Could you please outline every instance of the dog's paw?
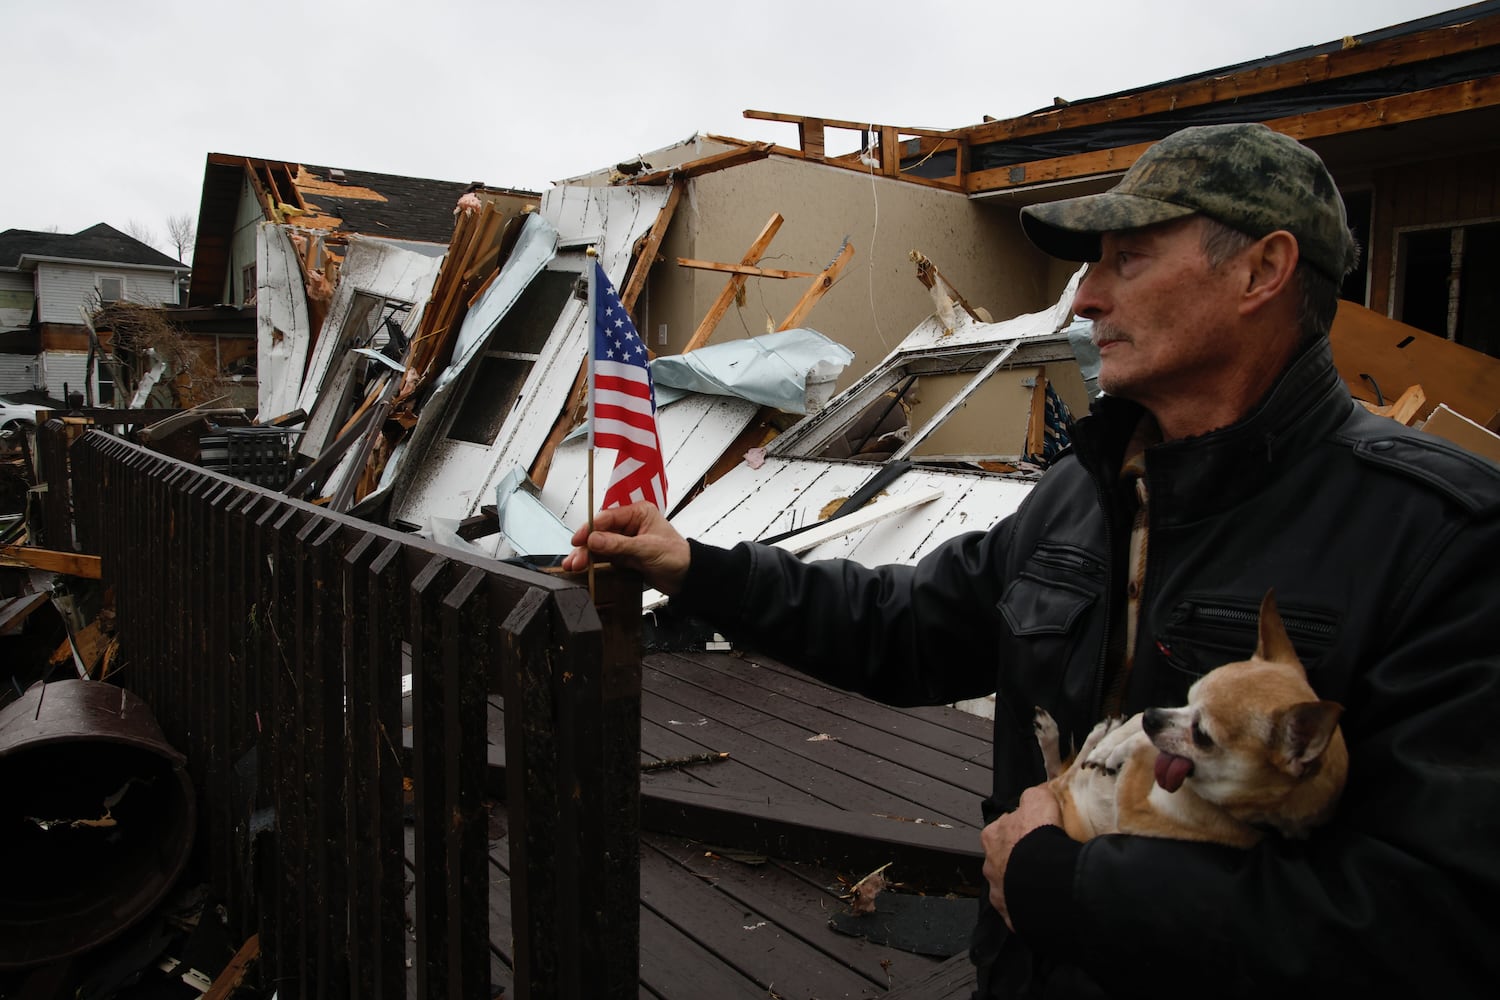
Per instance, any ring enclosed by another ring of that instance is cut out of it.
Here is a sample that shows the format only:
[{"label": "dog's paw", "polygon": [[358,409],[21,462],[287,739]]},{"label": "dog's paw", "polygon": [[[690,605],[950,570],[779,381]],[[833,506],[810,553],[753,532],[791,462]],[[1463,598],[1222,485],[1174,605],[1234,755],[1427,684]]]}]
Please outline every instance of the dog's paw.
[{"label": "dog's paw", "polygon": [[1049,779],[1057,777],[1063,770],[1059,746],[1059,729],[1053,717],[1044,708],[1038,707],[1034,711],[1033,725],[1037,742],[1042,755],[1045,772]]},{"label": "dog's paw", "polygon": [[1039,740],[1049,740],[1056,743],[1059,733],[1056,722],[1047,710],[1039,706],[1034,709],[1033,726]]}]

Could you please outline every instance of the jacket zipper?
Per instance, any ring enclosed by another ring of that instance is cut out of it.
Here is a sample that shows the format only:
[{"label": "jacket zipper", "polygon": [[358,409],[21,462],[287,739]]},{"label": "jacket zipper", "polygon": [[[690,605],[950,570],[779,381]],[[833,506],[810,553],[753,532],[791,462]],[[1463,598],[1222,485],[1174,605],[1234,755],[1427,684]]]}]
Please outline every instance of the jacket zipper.
[{"label": "jacket zipper", "polygon": [[1106,488],[1097,476],[1091,476],[1094,480],[1097,500],[1103,517],[1105,542],[1104,612],[1105,616],[1101,643],[1096,663],[1090,721],[1098,718],[1103,709],[1103,701],[1106,688],[1108,657],[1111,646],[1114,617],[1113,605],[1116,601],[1113,572],[1115,558],[1114,537],[1115,531],[1114,520]]},{"label": "jacket zipper", "polygon": [[[1220,606],[1213,606],[1190,603],[1188,607],[1188,617],[1214,622],[1248,626],[1253,630],[1258,629],[1259,613],[1250,611]],[[1310,638],[1323,639],[1331,638],[1335,631],[1334,626],[1328,623],[1282,614],[1282,622],[1289,635],[1303,635]]]},{"label": "jacket zipper", "polygon": [[1060,569],[1092,574],[1097,570],[1098,566],[1093,558],[1058,548],[1039,546],[1032,560],[1038,564]]}]

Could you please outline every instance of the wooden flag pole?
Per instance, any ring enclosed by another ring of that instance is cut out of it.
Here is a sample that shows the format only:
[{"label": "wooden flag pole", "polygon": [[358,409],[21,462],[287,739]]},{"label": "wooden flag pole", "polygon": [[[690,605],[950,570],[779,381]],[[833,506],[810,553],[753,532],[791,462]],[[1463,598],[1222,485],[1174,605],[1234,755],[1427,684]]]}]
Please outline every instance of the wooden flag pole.
[{"label": "wooden flag pole", "polygon": [[[596,318],[595,289],[595,271],[597,248],[591,245],[586,250],[588,273],[587,281],[589,317],[587,327],[589,333],[588,350],[589,374],[587,387],[588,395],[589,444],[587,460],[588,520],[588,530],[590,537],[594,530],[594,514],[595,508],[594,475],[595,455],[594,438],[595,360],[597,333],[595,329]],[[586,539],[585,548],[588,561],[588,587],[591,603],[596,603],[595,588],[595,564]]]}]

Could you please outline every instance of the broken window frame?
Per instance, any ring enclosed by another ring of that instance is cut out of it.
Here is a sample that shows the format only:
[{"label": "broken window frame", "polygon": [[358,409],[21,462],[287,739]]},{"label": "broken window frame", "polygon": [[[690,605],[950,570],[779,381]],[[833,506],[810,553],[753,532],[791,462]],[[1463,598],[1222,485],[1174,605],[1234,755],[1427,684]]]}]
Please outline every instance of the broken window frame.
[{"label": "broken window frame", "polygon": [[1019,454],[997,453],[954,455],[918,455],[923,443],[1001,372],[1038,366],[1077,363],[1064,333],[1042,337],[1027,337],[952,347],[941,345],[901,352],[871,371],[846,393],[839,396],[828,407],[784,432],[769,445],[767,453],[786,458],[813,458],[826,461],[867,462],[856,457],[842,458],[824,456],[824,452],[848,431],[871,408],[887,404],[886,393],[900,394],[908,382],[925,376],[970,374],[970,378],[919,427],[886,461],[911,461],[919,465],[950,467],[956,464],[977,468],[980,462],[1015,463],[1025,457]]},{"label": "broken window frame", "polygon": [[[509,416],[524,399],[525,386],[546,346],[587,268],[588,258],[581,247],[560,248],[527,284],[510,308],[498,319],[483,345],[467,363],[466,384],[456,405],[451,407],[442,434],[447,441],[488,447],[494,443]],[[516,324],[529,322],[516,311],[525,309],[537,311],[539,319],[526,327],[529,343],[503,345],[503,341],[517,329]],[[537,286],[549,274],[566,275],[568,282],[560,296],[549,296]]]}]

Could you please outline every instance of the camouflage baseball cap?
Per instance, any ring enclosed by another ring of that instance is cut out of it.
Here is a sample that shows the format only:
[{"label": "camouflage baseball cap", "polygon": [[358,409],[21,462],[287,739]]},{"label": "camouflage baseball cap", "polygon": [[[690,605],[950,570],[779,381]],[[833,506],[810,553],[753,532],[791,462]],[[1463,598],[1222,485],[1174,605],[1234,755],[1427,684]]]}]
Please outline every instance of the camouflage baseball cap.
[{"label": "camouflage baseball cap", "polygon": [[1297,238],[1302,258],[1338,282],[1355,262],[1356,250],[1337,187],[1320,158],[1304,145],[1259,123],[1187,127],[1160,140],[1142,155],[1113,189],[1103,193],[1022,208],[1022,230],[1034,244],[1052,256],[1075,261],[1099,260],[1101,233],[1133,229],[1200,213],[1257,239],[1279,229],[1289,231]]}]

